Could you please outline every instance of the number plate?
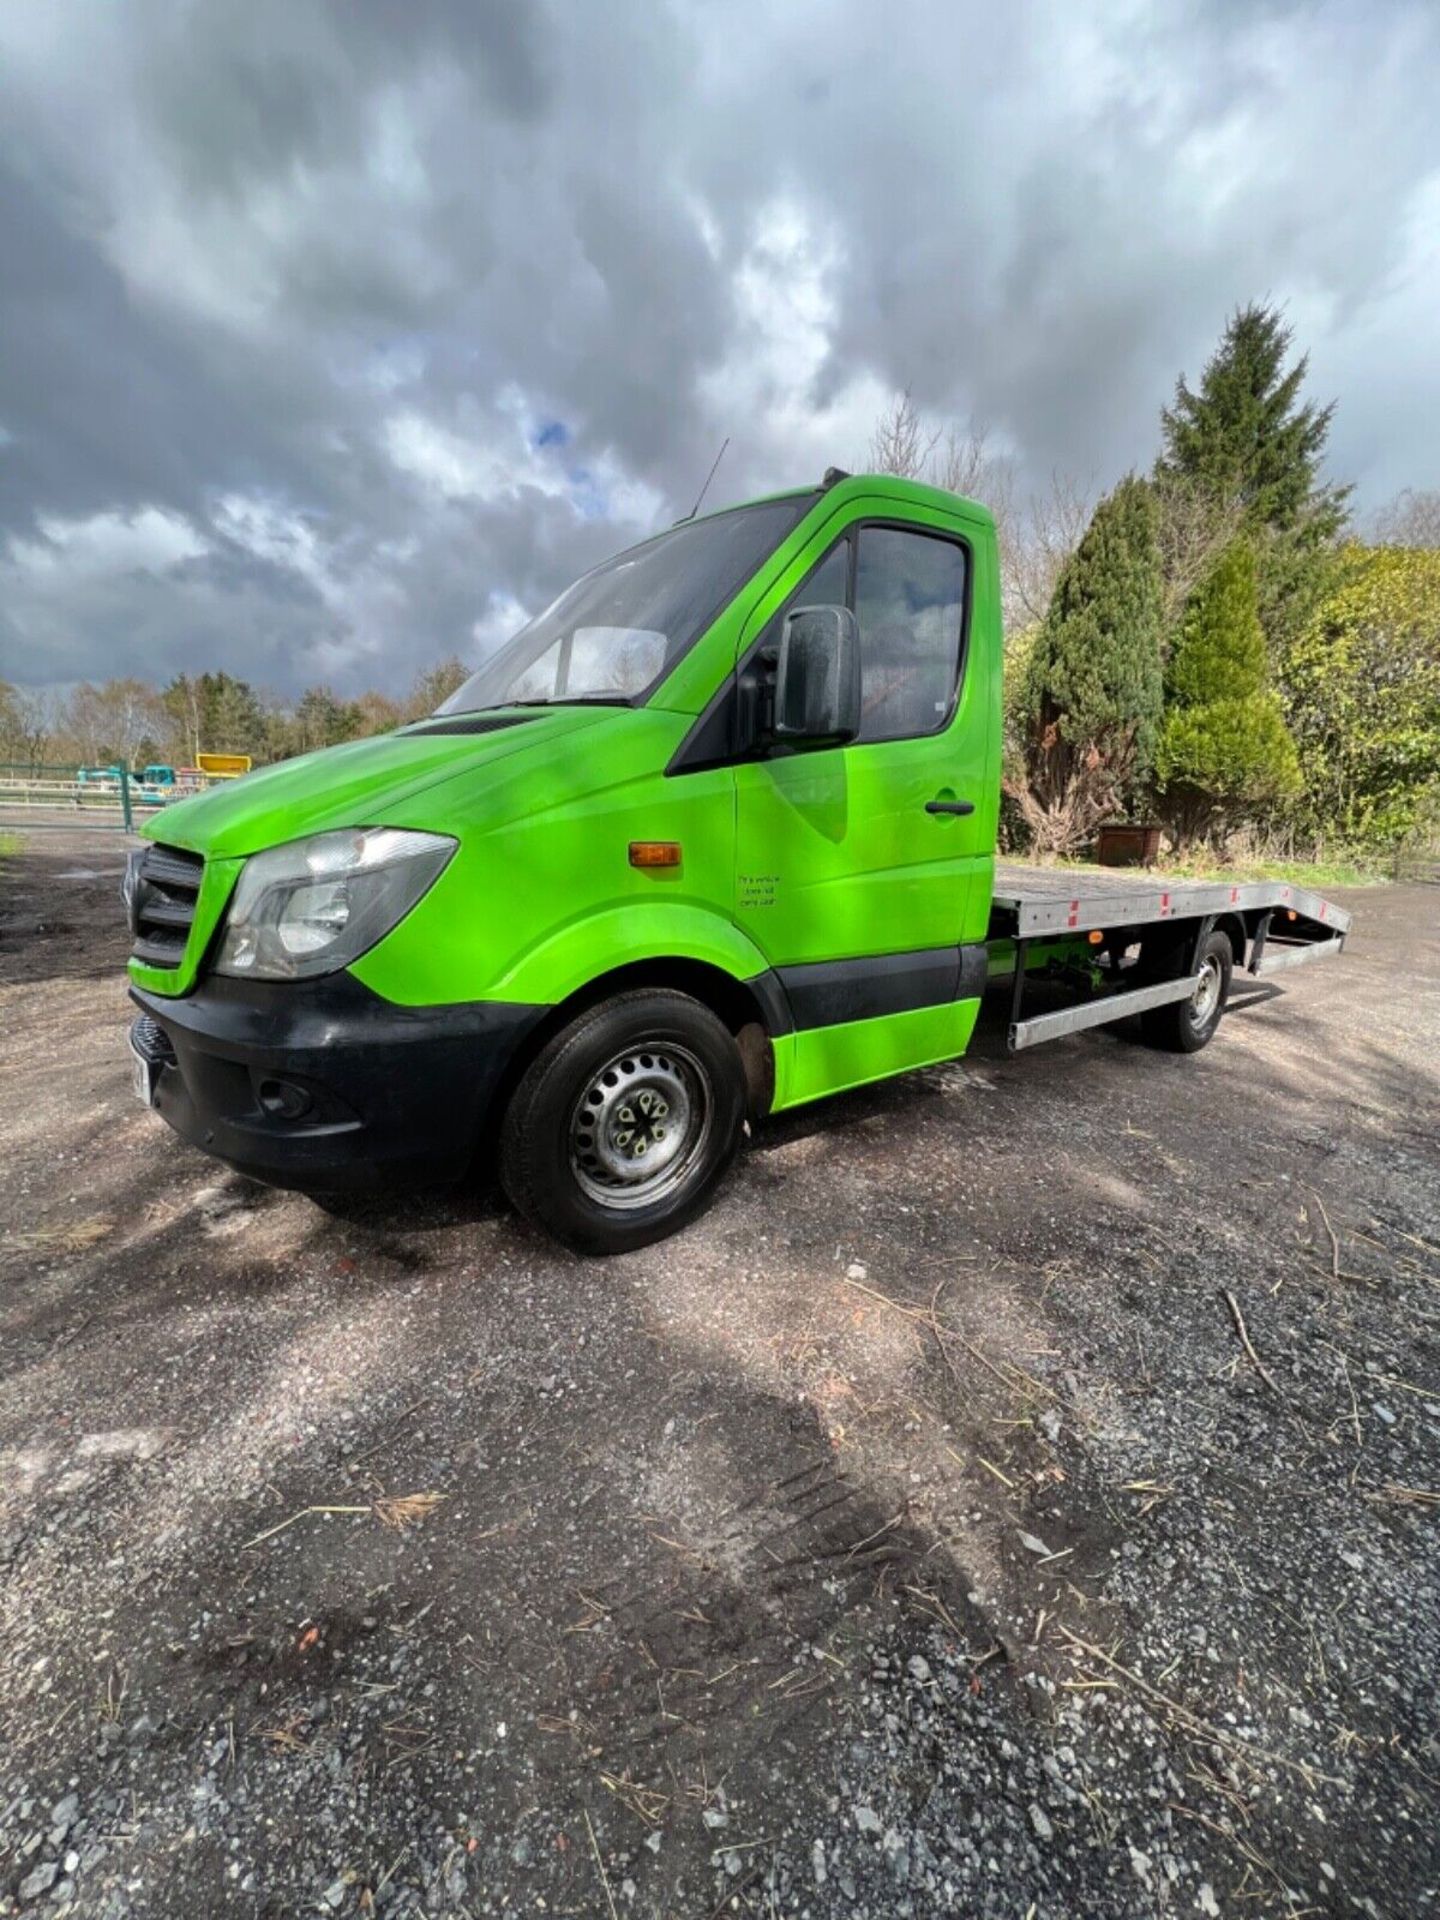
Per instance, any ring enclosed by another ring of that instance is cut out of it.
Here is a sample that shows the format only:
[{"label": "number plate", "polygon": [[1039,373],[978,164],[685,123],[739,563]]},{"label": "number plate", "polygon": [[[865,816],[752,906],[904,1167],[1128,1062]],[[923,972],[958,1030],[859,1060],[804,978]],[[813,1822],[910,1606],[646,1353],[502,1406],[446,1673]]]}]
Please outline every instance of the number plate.
[{"label": "number plate", "polygon": [[156,1105],[156,1093],[161,1063],[148,1060],[132,1042],[130,1046],[133,1090],[136,1098],[149,1109]]}]

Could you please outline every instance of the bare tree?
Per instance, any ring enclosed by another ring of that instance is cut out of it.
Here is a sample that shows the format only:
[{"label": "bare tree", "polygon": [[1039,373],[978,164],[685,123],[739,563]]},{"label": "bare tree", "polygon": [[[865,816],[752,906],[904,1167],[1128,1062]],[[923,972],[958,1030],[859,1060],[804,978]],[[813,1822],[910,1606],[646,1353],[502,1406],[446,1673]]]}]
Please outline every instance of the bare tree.
[{"label": "bare tree", "polygon": [[203,747],[204,689],[200,676],[180,674],[161,693],[162,704],[168,716],[172,738],[183,738],[183,749],[176,757],[188,760],[193,765]]},{"label": "bare tree", "polygon": [[0,681],[0,765],[17,762],[21,752],[20,721],[17,690],[6,681]]},{"label": "bare tree", "polygon": [[452,656],[422,670],[416,678],[409,691],[399,702],[402,719],[408,722],[433,714],[445,699],[458,689],[472,672],[458,657]]},{"label": "bare tree", "polygon": [[1372,533],[1375,544],[1420,548],[1440,548],[1440,490],[1423,490],[1407,488],[1374,516]]},{"label": "bare tree", "polygon": [[1167,630],[1178,617],[1185,601],[1241,530],[1244,515],[1243,504],[1237,493],[1225,497],[1182,476],[1159,475],[1152,483],[1157,506],[1156,535],[1162,569],[1164,622]]},{"label": "bare tree", "polygon": [[1003,492],[997,519],[1001,533],[1002,594],[1006,629],[1015,631],[1043,620],[1062,569],[1078,546],[1094,512],[1094,493],[1071,476],[1055,470],[1044,490],[1029,493],[1022,502]]},{"label": "bare tree", "polygon": [[47,754],[53,750],[58,732],[57,701],[53,690],[46,688],[17,690],[13,704],[13,724],[17,758],[22,759],[33,774],[45,763]]},{"label": "bare tree", "polygon": [[97,764],[100,756],[100,736],[99,689],[91,683],[80,683],[70,693],[59,710],[59,722],[67,743],[81,762],[87,765]]},{"label": "bare tree", "polygon": [[930,477],[933,484],[947,491],[992,505],[999,484],[1000,464],[988,451],[986,431],[971,424],[962,429],[952,426],[946,429],[932,454]]},{"label": "bare tree", "polygon": [[133,768],[143,746],[158,744],[165,734],[169,715],[153,688],[135,678],[111,680],[100,685],[82,683],[75,688],[66,704],[63,716],[64,729],[79,747],[81,760],[92,764],[113,759]]},{"label": "bare tree", "polygon": [[925,479],[941,430],[928,428],[908,388],[895,396],[876,422],[869,445],[868,465],[872,471],[913,479]]},{"label": "bare tree", "polygon": [[986,432],[972,424],[931,424],[918,408],[909,389],[897,394],[877,421],[869,442],[868,470],[919,480],[966,497],[987,499],[996,479],[997,463],[988,453]]},{"label": "bare tree", "polygon": [[361,718],[361,736],[369,736],[391,731],[402,723],[401,707],[399,701],[380,692],[368,690],[359,696],[355,704]]},{"label": "bare tree", "polygon": [[986,431],[973,423],[937,425],[926,419],[908,389],[896,394],[876,423],[867,452],[870,470],[921,480],[987,505],[995,518],[999,540],[1003,618],[1007,634],[1021,631],[1043,619],[1060,572],[1088,526],[1095,500],[1095,490],[1056,470],[1044,488],[1020,495],[1012,461],[991,451]]}]

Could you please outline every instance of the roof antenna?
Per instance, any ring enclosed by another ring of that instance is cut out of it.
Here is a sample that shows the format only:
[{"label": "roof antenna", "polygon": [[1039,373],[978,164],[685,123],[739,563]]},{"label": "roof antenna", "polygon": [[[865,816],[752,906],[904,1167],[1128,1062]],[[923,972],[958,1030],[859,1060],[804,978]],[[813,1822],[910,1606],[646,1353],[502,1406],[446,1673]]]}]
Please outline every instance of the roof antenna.
[{"label": "roof antenna", "polygon": [[695,518],[727,448],[729,443],[729,436],[726,436],[689,515],[683,517],[682,521],[675,524],[682,524]]}]

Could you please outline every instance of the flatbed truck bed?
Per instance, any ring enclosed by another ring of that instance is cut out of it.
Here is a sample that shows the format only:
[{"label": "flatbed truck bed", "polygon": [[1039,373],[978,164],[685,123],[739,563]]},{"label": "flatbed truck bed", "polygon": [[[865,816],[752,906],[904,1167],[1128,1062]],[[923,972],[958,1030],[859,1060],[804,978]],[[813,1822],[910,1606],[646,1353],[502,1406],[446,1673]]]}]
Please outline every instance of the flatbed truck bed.
[{"label": "flatbed truck bed", "polygon": [[[1196,957],[1207,935],[1217,927],[1228,935],[1236,966],[1256,978],[1334,956],[1342,950],[1353,916],[1314,891],[1281,881],[1216,881],[1183,879],[1145,871],[996,865],[989,932],[992,954],[1001,957],[996,970],[1013,974],[1009,1046],[1014,1051],[1192,997],[1202,982],[1195,964],[1182,964],[1171,978],[1131,987],[1125,980],[1126,933],[1176,927],[1175,951]],[[1030,957],[1081,935],[1105,948],[1116,982],[1069,1007],[1023,1020],[1021,1016]]]}]

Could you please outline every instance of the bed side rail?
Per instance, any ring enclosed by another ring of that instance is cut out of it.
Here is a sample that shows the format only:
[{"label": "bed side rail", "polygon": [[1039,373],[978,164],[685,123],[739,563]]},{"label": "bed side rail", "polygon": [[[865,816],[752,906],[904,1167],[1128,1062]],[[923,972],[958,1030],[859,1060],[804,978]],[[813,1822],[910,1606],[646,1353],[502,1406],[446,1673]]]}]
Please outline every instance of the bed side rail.
[{"label": "bed side rail", "polygon": [[1070,874],[1063,870],[1038,870],[1033,877],[1008,868],[996,876],[995,905],[1006,917],[1005,933],[1022,938],[1170,922],[1194,922],[1203,917],[1264,912],[1296,916],[1340,935],[1349,931],[1353,916],[1345,909],[1306,888],[1282,881],[1233,882],[1139,881],[1127,878],[1122,884],[1090,872]]},{"label": "bed side rail", "polygon": [[1138,989],[1108,994],[1055,1011],[1023,1020],[1012,1019],[1008,1033],[1008,1050],[1015,1052],[1091,1027],[1109,1023],[1170,1003],[1190,998],[1200,985],[1200,975],[1193,974]]},{"label": "bed side rail", "polygon": [[1252,976],[1264,978],[1286,969],[1338,956],[1345,944],[1345,934],[1339,934],[1326,938],[1307,941],[1262,939],[1258,936],[1252,944],[1252,955],[1246,971]]}]

